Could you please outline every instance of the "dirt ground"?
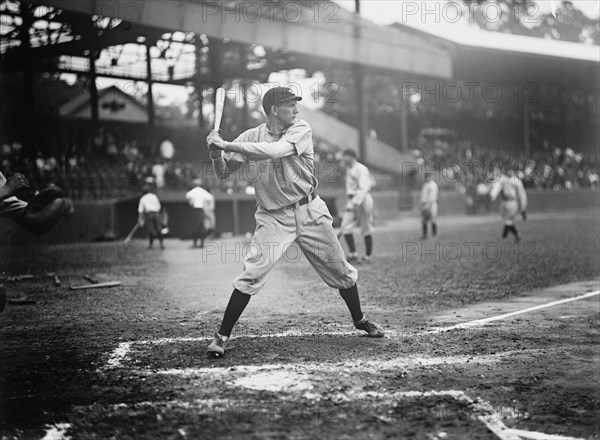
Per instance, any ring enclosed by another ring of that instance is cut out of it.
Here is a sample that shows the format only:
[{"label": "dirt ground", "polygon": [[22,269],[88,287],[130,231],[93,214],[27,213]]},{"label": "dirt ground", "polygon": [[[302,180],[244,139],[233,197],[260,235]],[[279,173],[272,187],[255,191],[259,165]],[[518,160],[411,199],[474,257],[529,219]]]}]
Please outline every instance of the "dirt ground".
[{"label": "dirt ground", "polygon": [[[0,316],[0,439],[404,439],[481,439],[568,438],[595,439],[600,437],[599,294],[463,328],[450,327],[585,295],[600,290],[598,212],[590,211],[534,215],[520,226],[524,239],[520,244],[498,238],[502,225],[497,217],[441,217],[439,238],[419,242],[419,219],[407,218],[379,225],[374,236],[376,257],[370,265],[359,265],[359,285],[364,312],[387,328],[385,339],[369,339],[354,330],[340,295],[321,281],[305,259],[291,251],[277,267],[263,292],[253,298],[235,330],[225,359],[208,360],[204,350],[217,326],[232,288],[231,280],[240,272],[248,239],[215,240],[203,250],[189,248],[191,243],[167,239],[165,251],[147,250],[145,242],[70,245],[1,250],[0,261],[2,276],[32,274],[34,279],[4,280],[11,302]],[[86,273],[101,282],[119,280],[121,287],[73,291],[68,286],[86,283]],[[55,287],[47,272],[57,272],[62,284]]]}]

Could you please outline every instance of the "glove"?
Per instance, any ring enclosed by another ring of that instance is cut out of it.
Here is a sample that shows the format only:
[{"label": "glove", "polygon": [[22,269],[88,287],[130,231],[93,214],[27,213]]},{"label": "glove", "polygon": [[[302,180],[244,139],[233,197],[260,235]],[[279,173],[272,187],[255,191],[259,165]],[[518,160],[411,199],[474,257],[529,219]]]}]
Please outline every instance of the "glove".
[{"label": "glove", "polygon": [[521,212],[522,218],[525,222],[527,220],[527,216],[525,211],[523,211]]}]

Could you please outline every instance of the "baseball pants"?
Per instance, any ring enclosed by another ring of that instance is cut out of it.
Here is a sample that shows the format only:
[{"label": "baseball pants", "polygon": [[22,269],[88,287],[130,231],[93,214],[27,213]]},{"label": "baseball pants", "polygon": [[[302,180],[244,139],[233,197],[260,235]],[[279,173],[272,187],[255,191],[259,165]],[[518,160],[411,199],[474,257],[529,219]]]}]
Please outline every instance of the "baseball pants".
[{"label": "baseball pants", "polygon": [[352,234],[355,227],[360,227],[363,236],[372,234],[374,229],[373,224],[373,215],[374,203],[371,194],[367,194],[364,199],[361,205],[355,207],[353,211],[345,211],[342,217],[341,229],[343,234]]},{"label": "baseball pants", "polygon": [[504,224],[509,226],[514,224],[514,220],[516,216],[519,212],[519,204],[517,200],[505,200],[501,202],[501,215],[504,221]]},{"label": "baseball pants", "polygon": [[268,211],[259,207],[255,215],[256,225],[254,236],[244,261],[244,270],[233,282],[234,288],[246,294],[253,295],[258,293],[265,284],[276,263],[283,257],[289,261],[298,261],[298,247],[325,283],[332,288],[345,289],[352,287],[356,282],[358,275],[357,270],[347,262],[342,248],[332,226],[333,220],[324,201],[318,196],[305,205],[287,207],[276,210]]}]

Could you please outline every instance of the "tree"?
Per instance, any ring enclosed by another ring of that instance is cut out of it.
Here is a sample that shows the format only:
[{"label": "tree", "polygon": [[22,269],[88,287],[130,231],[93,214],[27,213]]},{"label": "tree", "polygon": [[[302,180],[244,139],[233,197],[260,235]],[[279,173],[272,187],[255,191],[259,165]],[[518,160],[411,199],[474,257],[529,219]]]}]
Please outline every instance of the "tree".
[{"label": "tree", "polygon": [[522,35],[558,40],[599,45],[600,21],[589,18],[581,11],[576,8],[571,1],[562,1],[555,12],[556,16],[551,13],[538,14],[539,7],[533,0],[464,0],[465,4],[469,7],[472,20],[484,30]]}]

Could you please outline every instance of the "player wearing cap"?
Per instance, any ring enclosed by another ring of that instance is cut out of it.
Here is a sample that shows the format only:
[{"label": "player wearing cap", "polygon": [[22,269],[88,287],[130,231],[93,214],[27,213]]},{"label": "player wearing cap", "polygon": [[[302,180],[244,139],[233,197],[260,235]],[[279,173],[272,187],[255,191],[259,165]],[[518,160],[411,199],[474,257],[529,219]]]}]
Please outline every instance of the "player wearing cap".
[{"label": "player wearing cap", "polygon": [[374,206],[373,199],[370,193],[373,185],[373,180],[370,172],[368,168],[357,160],[355,151],[350,149],[345,149],[342,157],[346,170],[346,193],[348,197],[341,224],[341,231],[346,241],[350,253],[348,256],[348,262],[354,262],[358,260],[353,233],[355,227],[360,227],[365,242],[366,254],[362,261],[366,263],[370,262],[372,257],[373,241],[372,235],[373,231],[373,210]]},{"label": "player wearing cap", "polygon": [[225,346],[233,328],[253,295],[257,294],[263,287],[276,262],[282,257],[289,245],[296,242],[310,263],[326,284],[339,290],[349,309],[356,328],[366,331],[370,337],[383,337],[384,332],[381,326],[365,318],[362,312],[356,283],[358,271],[347,262],[332,225],[333,220],[325,203],[317,194],[318,183],[314,171],[314,152],[311,127],[304,121],[296,118],[298,111],[297,104],[302,98],[293,94],[288,88],[274,87],[264,94],[262,105],[268,120],[255,128],[247,130],[232,142],[224,141],[214,129],[207,138],[215,171],[220,178],[224,179],[246,167],[245,176],[252,176],[257,200],[256,228],[249,252],[245,259],[243,272],[233,282],[234,289],[224,314],[222,323],[207,351],[211,355],[216,357],[224,355]]}]

